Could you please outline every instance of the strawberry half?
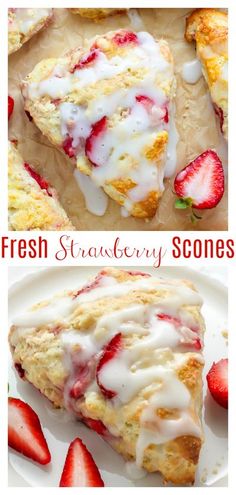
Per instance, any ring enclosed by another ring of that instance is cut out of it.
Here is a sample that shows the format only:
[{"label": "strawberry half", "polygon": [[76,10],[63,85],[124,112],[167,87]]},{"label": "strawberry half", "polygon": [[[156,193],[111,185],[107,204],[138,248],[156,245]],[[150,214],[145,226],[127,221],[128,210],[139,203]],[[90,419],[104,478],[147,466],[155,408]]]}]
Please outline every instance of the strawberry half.
[{"label": "strawberry half", "polygon": [[107,158],[103,151],[103,138],[106,132],[107,128],[107,117],[105,116],[102,118],[94,124],[93,124],[90,135],[86,140],[85,147],[85,153],[87,157],[94,166],[101,166],[105,162]]},{"label": "strawberry half", "polygon": [[101,477],[98,469],[91,455],[83,443],[81,439],[77,438],[70,444],[68,451],[65,462],[59,486],[62,487],[103,487],[104,483]]},{"label": "strawberry half", "polygon": [[206,377],[207,379],[208,387],[211,394],[214,399],[218,404],[228,410],[228,359],[222,359],[216,363],[214,362]]},{"label": "strawberry half", "polygon": [[100,381],[100,377],[99,376],[102,369],[107,363],[120,353],[123,348],[122,335],[121,333],[117,333],[111,340],[104,348],[101,357],[97,366],[96,375],[96,377],[97,383],[104,396],[109,399],[113,398],[117,395],[116,392],[112,391],[113,390],[108,390],[104,387]]},{"label": "strawberry half", "polygon": [[24,167],[33,179],[37,182],[41,189],[46,191],[48,195],[48,196],[52,197],[52,195],[49,189],[50,189],[50,186],[48,182],[39,174],[34,170],[31,167],[28,163],[24,163]]},{"label": "strawberry half", "polygon": [[116,33],[112,40],[119,46],[124,46],[130,44],[138,44],[138,38],[136,34],[134,32],[130,31],[121,31],[117,33]]},{"label": "strawberry half", "polygon": [[14,107],[14,99],[10,96],[8,96],[8,120],[9,120],[12,114]]},{"label": "strawberry half", "polygon": [[37,415],[29,405],[19,399],[13,398],[8,398],[8,444],[9,446],[25,456],[43,465],[47,464],[51,461],[51,457],[45,437],[44,437],[39,419]]},{"label": "strawberry half", "polygon": [[98,58],[99,54],[99,50],[95,48],[96,49],[93,49],[87,54],[83,57],[81,59],[73,68],[70,72],[73,73],[77,70],[83,69],[84,68],[93,63]]},{"label": "strawberry half", "polygon": [[224,192],[224,173],[222,163],[219,157],[215,151],[209,149],[200,155],[188,165],[180,172],[177,175],[174,182],[174,191],[181,199],[176,200],[175,207],[181,209],[191,206],[198,209],[208,209],[213,208],[218,204],[222,197]]}]

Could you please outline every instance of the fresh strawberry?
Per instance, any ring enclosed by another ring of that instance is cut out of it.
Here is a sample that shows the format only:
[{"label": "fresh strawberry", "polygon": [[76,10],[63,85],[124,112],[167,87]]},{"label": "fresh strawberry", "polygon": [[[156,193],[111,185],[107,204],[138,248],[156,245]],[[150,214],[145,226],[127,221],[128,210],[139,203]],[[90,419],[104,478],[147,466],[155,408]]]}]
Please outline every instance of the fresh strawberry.
[{"label": "fresh strawberry", "polygon": [[214,108],[215,114],[217,115],[219,119],[221,132],[223,132],[224,116],[222,108],[218,107],[215,103]]},{"label": "fresh strawberry", "polygon": [[48,196],[52,197],[52,193],[50,191],[50,186],[48,182],[34,170],[31,167],[28,163],[24,163],[24,167],[30,175],[38,184],[42,190],[46,190]]},{"label": "fresh strawberry", "polygon": [[106,398],[110,399],[116,396],[116,392],[112,391],[113,390],[108,390],[101,384],[99,376],[100,373],[102,368],[111,360],[120,353],[123,347],[122,337],[122,333],[117,333],[111,340],[104,348],[101,357],[97,366],[96,375],[96,379],[99,387],[103,394]]},{"label": "fresh strawberry", "polygon": [[67,155],[71,158],[75,157],[76,156],[75,151],[77,151],[73,148],[72,144],[73,140],[72,138],[68,136],[64,141],[62,145],[63,149]]},{"label": "fresh strawberry", "polygon": [[83,421],[89,428],[93,430],[100,435],[104,436],[105,435],[109,432],[101,420],[95,420],[91,418],[86,417],[82,417]]},{"label": "fresh strawberry", "polygon": [[176,208],[185,208],[191,206],[198,209],[213,208],[218,204],[222,197],[224,192],[224,173],[221,161],[215,151],[209,149],[200,155],[188,165],[180,172],[177,175],[174,182],[174,187],[175,193],[182,199],[178,199],[175,204]]},{"label": "fresh strawberry", "polygon": [[99,50],[97,49],[92,49],[90,52],[83,57],[81,59],[73,68],[70,72],[73,73],[77,70],[83,69],[84,68],[91,64],[98,58],[99,54]]},{"label": "fresh strawberry", "polygon": [[117,45],[122,46],[130,44],[138,44],[138,39],[137,35],[134,32],[130,31],[126,31],[124,30],[119,32],[114,35],[113,40]]},{"label": "fresh strawberry", "polygon": [[214,362],[212,366],[207,375],[207,381],[209,390],[212,396],[217,403],[226,409],[228,409],[228,359],[222,359],[216,363]]},{"label": "fresh strawberry", "polygon": [[77,438],[70,444],[68,451],[59,485],[61,487],[103,487],[104,485],[102,480],[98,469],[91,455],[83,443],[81,439]]},{"label": "fresh strawberry", "polygon": [[103,156],[99,157],[96,152],[96,145],[100,142],[102,146],[102,139],[107,129],[107,117],[105,116],[102,118],[94,124],[93,124],[90,135],[86,140],[85,147],[85,153],[87,157],[94,166],[99,166],[103,164],[104,158]]},{"label": "fresh strawberry", "polygon": [[14,108],[14,99],[10,96],[8,96],[8,121],[11,116]]},{"label": "fresh strawberry", "polygon": [[16,398],[8,398],[8,445],[25,456],[41,464],[47,464],[51,461],[51,457],[46,440],[43,434],[38,416],[28,404]]}]

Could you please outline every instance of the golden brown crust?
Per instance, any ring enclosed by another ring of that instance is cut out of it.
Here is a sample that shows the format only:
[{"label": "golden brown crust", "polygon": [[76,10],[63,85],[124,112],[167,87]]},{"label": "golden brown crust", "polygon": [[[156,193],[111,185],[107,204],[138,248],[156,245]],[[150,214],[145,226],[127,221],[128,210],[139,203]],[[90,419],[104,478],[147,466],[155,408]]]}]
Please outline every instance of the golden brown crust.
[{"label": "golden brown crust", "polygon": [[94,8],[96,9],[90,8],[71,8],[67,10],[69,10],[74,14],[78,14],[82,17],[84,17],[92,20],[96,22],[106,17],[127,12],[128,9],[124,8],[119,9],[105,8]]}]

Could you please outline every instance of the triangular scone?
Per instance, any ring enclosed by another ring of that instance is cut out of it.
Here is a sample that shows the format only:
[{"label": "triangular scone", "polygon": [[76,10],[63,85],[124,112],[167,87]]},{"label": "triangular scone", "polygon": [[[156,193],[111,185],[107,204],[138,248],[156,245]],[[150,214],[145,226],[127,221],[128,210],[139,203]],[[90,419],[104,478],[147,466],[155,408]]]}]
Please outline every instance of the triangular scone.
[{"label": "triangular scone", "polygon": [[8,53],[10,54],[20,49],[23,44],[27,41],[35,34],[43,28],[51,21],[53,13],[53,9],[27,8],[9,8],[8,11]]},{"label": "triangular scone", "polygon": [[68,9],[74,14],[78,14],[82,17],[88,18],[95,21],[99,21],[99,20],[107,17],[110,16],[122,13],[124,13],[129,9],[123,8],[118,9],[108,8],[72,8]]},{"label": "triangular scone", "polygon": [[16,144],[9,142],[8,163],[8,200],[9,222],[9,229],[18,231],[23,230],[75,230],[67,216],[64,210],[59,203],[55,189],[28,164],[24,162],[17,148]]},{"label": "triangular scone", "polygon": [[185,36],[188,42],[195,40],[196,44],[197,55],[202,64],[203,74],[208,84],[215,111],[220,120],[221,129],[226,139],[228,138],[228,16],[226,12],[213,9],[197,9],[187,18]]},{"label": "triangular scone", "polygon": [[136,33],[122,30],[99,36],[88,42],[85,48],[77,48],[62,58],[44,60],[38,64],[23,83],[23,93],[25,100],[25,108],[30,114],[36,124],[52,143],[64,150],[83,174],[89,175],[96,185],[102,186],[107,194],[126,209],[132,216],[144,218],[151,217],[156,213],[158,201],[164,190],[163,180],[165,171],[168,138],[170,130],[171,103],[175,90],[175,82],[172,57],[168,44],[163,40],[157,41],[147,32]]},{"label": "triangular scone", "polygon": [[202,355],[204,324],[200,311],[202,300],[190,282],[183,280],[159,279],[144,273],[107,268],[103,270],[82,289],[64,293],[37,305],[14,321],[10,331],[10,345],[15,366],[21,376],[30,382],[52,401],[56,407],[66,408],[107,440],[125,459],[133,461],[150,472],[160,471],[165,480],[178,484],[193,484],[203,438],[201,419],[202,395],[202,368],[204,363]]}]

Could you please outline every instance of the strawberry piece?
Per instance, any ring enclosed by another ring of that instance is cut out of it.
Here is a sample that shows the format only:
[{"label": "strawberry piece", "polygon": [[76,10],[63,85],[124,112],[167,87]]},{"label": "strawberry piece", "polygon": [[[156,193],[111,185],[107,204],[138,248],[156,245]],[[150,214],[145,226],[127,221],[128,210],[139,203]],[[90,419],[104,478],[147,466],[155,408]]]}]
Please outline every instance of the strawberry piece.
[{"label": "strawberry piece", "polygon": [[28,163],[24,163],[24,167],[30,175],[38,184],[42,190],[46,190],[48,196],[52,197],[52,195],[49,189],[50,187],[49,183],[39,174],[31,168],[31,167]]},{"label": "strawberry piece", "polygon": [[221,132],[223,132],[224,116],[222,108],[218,107],[215,103],[214,105],[214,109],[215,113],[219,119]]},{"label": "strawberry piece", "polygon": [[71,158],[76,157],[75,150],[72,145],[73,140],[72,138],[68,136],[64,141],[62,145],[63,149],[67,155]]},{"label": "strawberry piece", "polygon": [[101,280],[104,274],[105,274],[104,271],[99,272],[94,279],[79,290],[78,290],[74,296],[74,298],[77,297],[82,294],[89,292],[94,289],[98,287],[99,287]]},{"label": "strawberry piece", "polygon": [[70,397],[74,399],[78,399],[80,397],[84,394],[92,379],[94,375],[94,364],[92,360],[84,365],[79,366],[78,365],[75,373],[78,377],[75,381],[70,391]]},{"label": "strawberry piece", "polygon": [[104,157],[99,157],[94,150],[97,144],[103,137],[107,129],[107,117],[105,116],[102,118],[94,124],[93,124],[90,135],[86,140],[85,147],[85,153],[87,157],[94,166],[100,166],[104,160]]},{"label": "strawberry piece", "polygon": [[92,456],[83,443],[81,439],[77,438],[70,444],[67,454],[59,486],[62,487],[103,487],[104,483],[101,477],[98,469],[92,457]]},{"label": "strawberry piece", "polygon": [[164,108],[165,111],[165,114],[163,118],[164,122],[167,123],[169,122],[169,115],[168,110],[165,106],[165,110]]},{"label": "strawberry piece", "polygon": [[180,319],[177,318],[163,313],[159,313],[158,315],[157,313],[157,318],[168,322],[169,323],[173,324],[173,325],[178,327],[182,324],[181,323]]},{"label": "strawberry piece", "polygon": [[[182,323],[179,318],[174,317],[164,313],[159,313],[158,315],[157,313],[157,318],[168,322],[169,323],[173,324],[177,329],[182,326]],[[202,345],[201,341],[199,337],[196,338],[196,339],[191,342],[184,343],[180,344],[187,347],[193,347],[197,350],[201,350],[202,349]],[[197,329],[195,328],[190,328],[193,332],[197,332]]]},{"label": "strawberry piece", "polygon": [[118,34],[117,32],[113,38],[113,41],[119,46],[124,46],[130,44],[138,44],[138,38],[136,34],[134,32],[130,31],[120,31]]},{"label": "strawberry piece", "polygon": [[150,277],[152,276],[148,273],[146,273],[139,271],[126,271],[126,273],[130,274],[128,275],[137,276]]},{"label": "strawberry piece", "polygon": [[102,368],[119,353],[120,353],[123,347],[122,338],[122,334],[118,332],[104,348],[101,357],[97,366],[96,375],[96,379],[99,387],[103,394],[106,398],[110,399],[116,396],[116,392],[112,391],[113,390],[108,390],[104,387],[100,381],[99,375],[101,371]]},{"label": "strawberry piece", "polygon": [[218,204],[222,197],[224,192],[224,173],[222,163],[215,151],[211,150],[207,150],[195,159],[180,172],[177,175],[174,182],[174,188],[175,192],[179,197],[184,198],[183,201],[186,201],[186,206],[192,206],[198,209],[213,208]]},{"label": "strawberry piece", "polygon": [[37,415],[29,405],[19,399],[13,398],[8,398],[8,445],[25,456],[43,465],[47,464],[51,461],[51,457],[45,437],[44,437],[39,419]]},{"label": "strawberry piece", "polygon": [[108,433],[109,433],[103,422],[99,420],[95,420],[91,418],[86,417],[82,417],[83,421],[89,428],[93,430],[100,435],[105,435]]},{"label": "strawberry piece", "polygon": [[214,399],[218,404],[228,410],[228,359],[222,359],[216,363],[214,362],[206,377],[207,379],[208,387],[211,394]]},{"label": "strawberry piece", "polygon": [[81,59],[73,68],[70,72],[73,73],[77,70],[80,70],[90,65],[98,58],[99,54],[99,50],[97,49],[92,49],[90,52],[83,57]]},{"label": "strawberry piece", "polygon": [[9,120],[12,114],[14,107],[14,99],[10,96],[8,96],[8,120]]},{"label": "strawberry piece", "polygon": [[136,97],[136,101],[140,103],[149,111],[150,111],[155,104],[155,103],[152,99],[147,96],[143,95],[137,95]]},{"label": "strawberry piece", "polygon": [[20,363],[15,363],[14,366],[18,374],[21,379],[24,379],[25,375],[25,372]]},{"label": "strawberry piece", "polygon": [[33,120],[33,119],[29,111],[25,110],[25,113],[29,121],[32,122]]}]

